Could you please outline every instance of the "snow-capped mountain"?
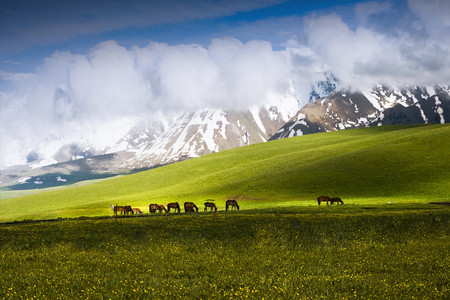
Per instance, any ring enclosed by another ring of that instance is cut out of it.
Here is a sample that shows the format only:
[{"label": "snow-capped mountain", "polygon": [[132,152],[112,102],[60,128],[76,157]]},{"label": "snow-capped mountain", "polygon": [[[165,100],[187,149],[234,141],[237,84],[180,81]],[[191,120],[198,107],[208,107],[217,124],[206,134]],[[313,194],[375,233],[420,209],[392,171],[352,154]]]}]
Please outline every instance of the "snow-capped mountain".
[{"label": "snow-capped mountain", "polygon": [[309,102],[313,102],[316,100],[329,95],[335,92],[340,89],[340,83],[339,81],[334,74],[328,71],[327,70],[324,74],[324,80],[320,80],[311,85],[311,89],[309,99],[308,103]]},{"label": "snow-capped mountain", "polygon": [[446,123],[450,121],[449,87],[442,87],[438,86],[425,88],[421,87],[416,87],[405,89],[391,89],[382,85],[378,85],[374,88],[363,92],[340,91],[307,104],[273,136],[271,140],[313,133],[377,125],[396,124],[431,123]]},{"label": "snow-capped mountain", "polygon": [[422,99],[411,105],[407,106],[399,104],[385,110],[372,123],[373,126],[401,124],[433,123],[450,123],[450,97],[448,92],[441,92],[426,99]]},{"label": "snow-capped mountain", "polygon": [[145,168],[169,163],[238,147],[267,141],[281,126],[295,114],[298,109],[298,101],[293,97],[283,99],[283,105],[267,104],[261,107],[253,107],[246,111],[227,111],[216,109],[203,109],[193,112],[180,114],[176,119],[161,135],[154,139],[145,139],[120,153],[126,153],[127,159],[117,162],[115,168],[120,169],[128,169]]},{"label": "snow-capped mountain", "polygon": [[[237,147],[266,141],[299,110],[299,100],[287,93],[285,96],[274,96],[262,106],[255,106],[243,111],[228,111],[216,109],[200,109],[194,112],[188,112],[172,115],[156,114],[148,118],[125,120],[113,128],[105,128],[84,132],[84,136],[70,140],[67,136],[53,136],[42,142],[39,148],[26,154],[29,168],[37,168],[82,159],[89,168],[94,172],[96,162],[101,162],[101,172],[107,169],[114,172],[142,168],[147,168]],[[105,168],[105,163],[98,157],[107,154],[114,154],[108,156],[109,167]]]},{"label": "snow-capped mountain", "polygon": [[[0,183],[7,184],[16,184],[15,189],[40,188],[73,183],[82,180],[107,177],[113,174],[126,173],[135,170],[146,169],[215,152],[266,141],[299,110],[298,100],[292,96],[287,96],[282,98],[275,98],[260,107],[255,106],[245,111],[227,111],[216,109],[203,109],[193,112],[182,113],[174,117],[160,115],[156,118],[138,121],[119,139],[101,152],[100,148],[85,142],[77,143],[73,142],[65,144],[58,148],[54,147],[62,140],[50,140],[51,147],[43,142],[51,155],[44,160],[39,160],[39,155],[35,152],[30,153],[30,162],[27,167],[19,166],[0,172]],[[57,180],[62,177],[65,181]]]},{"label": "snow-capped mountain", "polygon": [[[194,112],[186,112],[175,115],[155,114],[150,117],[130,118],[111,124],[105,124],[101,127],[86,131],[78,138],[52,136],[41,144],[39,148],[26,154],[28,167],[17,167],[11,171],[3,170],[0,174],[0,183],[7,184],[18,182],[24,187],[24,183],[39,187],[68,184],[84,179],[105,177],[134,170],[146,169],[178,161],[238,147],[271,140],[312,133],[386,124],[437,123],[450,122],[450,87],[417,87],[405,89],[394,89],[379,85],[374,88],[362,92],[336,91],[340,87],[337,79],[329,73],[324,81],[311,86],[310,101],[328,92],[333,93],[312,102],[302,101],[291,91],[282,96],[278,95],[269,98],[266,104],[241,111],[231,111],[216,109],[200,109]],[[50,178],[41,174],[51,174]]]}]

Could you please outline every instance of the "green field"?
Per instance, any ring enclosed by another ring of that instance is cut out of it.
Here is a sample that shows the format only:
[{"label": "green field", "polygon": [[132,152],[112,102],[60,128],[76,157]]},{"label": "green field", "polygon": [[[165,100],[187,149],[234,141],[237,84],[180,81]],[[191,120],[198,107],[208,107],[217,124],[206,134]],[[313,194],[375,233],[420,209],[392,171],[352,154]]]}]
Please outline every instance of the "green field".
[{"label": "green field", "polygon": [[216,199],[220,211],[224,209],[225,199],[236,198],[242,202],[243,209],[297,205],[315,205],[315,199],[322,194],[342,198],[346,204],[371,203],[375,204],[396,203],[422,203],[450,200],[450,125],[444,125],[392,126],[359,129],[309,135],[253,145],[209,155],[135,174],[106,180],[89,185],[66,188],[19,197],[0,200],[0,222],[17,220],[88,216],[104,216],[110,214],[110,204],[127,205],[138,207],[147,212],[149,203],[164,204],[175,201],[179,202],[192,201],[201,206],[205,199]]},{"label": "green field", "polygon": [[[450,297],[449,217],[450,185],[450,125],[429,125],[425,126],[390,126],[317,134],[265,143],[214,154],[139,173],[77,186],[0,200],[0,298],[7,299],[296,299],[445,299]],[[148,214],[148,203],[164,203],[194,201],[200,208],[200,214]],[[147,213],[143,216],[111,218],[110,203],[138,207]],[[318,195],[340,196],[345,205],[316,205]],[[210,198],[215,199],[219,210],[217,214],[203,212],[202,202]],[[242,210],[227,212],[223,211],[227,198],[237,198]]]},{"label": "green field", "polygon": [[450,211],[447,206],[427,204],[392,204],[369,206],[358,205],[286,207],[282,209],[262,209],[217,213],[215,219],[212,213],[186,214],[170,214],[112,219],[77,219],[19,224],[0,225],[0,298],[9,299],[261,299],[449,299],[449,223]]}]

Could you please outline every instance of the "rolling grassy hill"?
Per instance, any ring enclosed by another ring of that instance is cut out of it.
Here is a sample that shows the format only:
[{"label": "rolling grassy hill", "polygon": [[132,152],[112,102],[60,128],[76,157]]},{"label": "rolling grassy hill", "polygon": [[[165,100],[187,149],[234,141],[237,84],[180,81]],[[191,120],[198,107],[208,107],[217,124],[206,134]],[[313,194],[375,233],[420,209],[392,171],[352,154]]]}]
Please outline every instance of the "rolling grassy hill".
[{"label": "rolling grassy hill", "polygon": [[61,189],[20,197],[0,200],[1,222],[14,220],[104,215],[110,215],[109,203],[143,208],[147,212],[149,203],[160,203],[192,201],[200,205],[209,197],[217,201],[219,210],[224,209],[224,200],[235,197],[242,202],[243,210],[264,206],[317,205],[315,201],[318,195],[340,196],[346,204],[369,203],[450,201],[450,124],[440,125],[389,126],[315,134],[258,144],[213,154],[202,157],[131,175],[117,177],[89,185]]}]

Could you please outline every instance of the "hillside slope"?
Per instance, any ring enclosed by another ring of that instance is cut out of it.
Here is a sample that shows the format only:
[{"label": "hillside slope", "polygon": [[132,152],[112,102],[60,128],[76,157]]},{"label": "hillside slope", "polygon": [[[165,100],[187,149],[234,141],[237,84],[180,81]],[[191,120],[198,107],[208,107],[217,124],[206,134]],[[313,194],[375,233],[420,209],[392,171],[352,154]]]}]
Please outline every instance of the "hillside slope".
[{"label": "hillside slope", "polygon": [[323,194],[342,197],[347,204],[362,201],[421,201],[449,201],[450,190],[450,124],[433,125],[395,126],[374,127],[315,134],[263,143],[217,153],[143,172],[111,179],[87,186],[66,189],[0,201],[0,210],[8,213],[1,216],[0,221],[19,219],[68,216],[109,215],[109,203],[146,208],[149,203],[160,203],[193,201],[200,205],[208,198],[217,199],[220,210],[224,199],[236,198],[243,202],[242,208],[251,207],[253,202],[267,201],[271,202],[304,201],[308,205],[315,205],[314,199]]}]

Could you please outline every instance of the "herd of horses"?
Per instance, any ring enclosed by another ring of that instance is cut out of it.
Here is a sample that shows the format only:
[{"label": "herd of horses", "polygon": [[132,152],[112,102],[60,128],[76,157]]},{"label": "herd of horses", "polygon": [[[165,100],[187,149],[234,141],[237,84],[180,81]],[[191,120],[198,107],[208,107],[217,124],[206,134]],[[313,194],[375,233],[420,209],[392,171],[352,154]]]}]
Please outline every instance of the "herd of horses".
[{"label": "herd of horses", "polygon": [[[157,211],[160,213],[164,212],[169,213],[171,209],[179,213],[182,211],[178,202],[167,203],[167,209],[164,205],[154,204],[149,204],[149,213],[156,213]],[[133,214],[144,214],[139,208],[133,208],[129,205],[125,206],[119,206],[111,204],[111,208],[115,215],[117,216],[119,212],[124,215]],[[185,213],[191,213],[199,211],[198,207],[192,202],[185,202],[184,207]],[[212,211],[217,212],[217,207],[212,199],[208,199],[204,204],[205,207],[204,210],[206,212],[208,208]],[[226,201],[226,212],[231,206],[231,210],[235,209],[239,210],[239,206],[236,200],[232,199]]]},{"label": "herd of horses", "polygon": [[[182,211],[178,202],[167,203],[167,209],[164,205],[154,204],[149,204],[149,211],[151,214],[157,212],[162,213],[162,211],[169,213],[171,209],[179,213]],[[111,203],[111,208],[116,216],[118,213],[127,215],[131,213],[132,214],[144,214],[139,208],[133,208],[129,205],[125,206],[115,206]],[[321,196],[317,198],[318,205],[321,205],[321,202],[326,202],[327,206],[330,202],[331,206],[335,203],[340,204],[344,204],[340,197],[332,198],[326,196]],[[190,213],[197,212],[198,214],[199,208],[192,202],[185,202],[184,207],[185,213]],[[239,206],[237,201],[233,199],[226,200],[226,207],[225,211],[232,210],[239,210]],[[204,211],[206,212],[208,208],[212,211],[217,212],[217,207],[213,199],[207,199],[204,205]]]},{"label": "herd of horses", "polygon": [[327,196],[319,196],[317,200],[319,206],[321,203],[322,202],[326,202],[328,206],[329,201],[331,205],[335,203],[339,204],[343,204],[343,200],[342,202],[341,198],[335,197],[337,198],[331,198]]}]

